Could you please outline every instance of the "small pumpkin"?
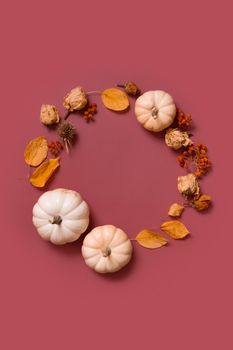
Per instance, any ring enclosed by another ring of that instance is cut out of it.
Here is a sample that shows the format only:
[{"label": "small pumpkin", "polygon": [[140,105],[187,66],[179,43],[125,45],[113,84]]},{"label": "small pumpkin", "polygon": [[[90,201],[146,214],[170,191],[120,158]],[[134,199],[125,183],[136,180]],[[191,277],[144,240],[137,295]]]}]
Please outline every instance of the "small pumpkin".
[{"label": "small pumpkin", "polygon": [[77,240],[80,236],[87,228],[89,224],[89,208],[86,202],[84,201],[79,193],[75,191],[60,188],[54,190],[48,191],[42,194],[33,208],[33,223],[39,234],[42,238],[55,244],[60,245]]},{"label": "small pumpkin", "polygon": [[112,225],[104,225],[95,228],[89,233],[88,233],[83,242],[82,250],[82,254],[86,264],[97,272],[100,273],[110,273],[115,272],[119,270],[128,264],[131,259],[133,250],[131,242],[128,237],[124,231]]},{"label": "small pumpkin", "polygon": [[150,131],[157,132],[161,131],[170,126],[173,122],[176,115],[176,107],[173,100],[172,96],[166,92],[159,90],[154,91],[150,91],[146,92],[139,97],[138,98],[135,103],[135,112],[138,122],[145,128]]}]

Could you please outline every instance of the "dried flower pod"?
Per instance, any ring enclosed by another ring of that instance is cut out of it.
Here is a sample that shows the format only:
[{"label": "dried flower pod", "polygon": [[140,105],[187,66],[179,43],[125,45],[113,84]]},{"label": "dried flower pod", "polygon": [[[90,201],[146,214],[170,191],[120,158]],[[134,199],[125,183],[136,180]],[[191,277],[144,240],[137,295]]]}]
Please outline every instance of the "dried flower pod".
[{"label": "dried flower pod", "polygon": [[58,135],[62,138],[65,144],[67,152],[69,151],[69,147],[73,141],[77,134],[76,131],[75,126],[68,122],[62,122],[64,123],[60,124],[57,131],[58,131]]},{"label": "dried flower pod", "polygon": [[83,109],[86,105],[88,101],[86,92],[84,90],[82,87],[79,86],[73,89],[65,96],[63,104],[66,109],[71,112],[75,110],[79,110]]},{"label": "dried flower pod", "polygon": [[127,94],[135,96],[140,94],[141,92],[137,85],[134,82],[130,81],[126,83],[124,87]]},{"label": "dried flower pod", "polygon": [[168,213],[169,216],[176,217],[180,217],[182,214],[184,210],[184,206],[177,203],[173,203],[170,207]]},{"label": "dried flower pod", "polygon": [[199,211],[202,211],[208,209],[208,208],[210,204],[212,199],[211,196],[207,195],[202,195],[200,196],[196,198],[195,197],[192,203],[192,206]]},{"label": "dried flower pod", "polygon": [[185,196],[196,195],[198,195],[200,191],[199,185],[196,177],[194,174],[190,173],[190,174],[183,176],[179,176],[177,180],[178,180],[178,189],[181,194]]},{"label": "dried flower pod", "polygon": [[59,112],[57,109],[54,105],[44,104],[41,106],[40,115],[40,119],[43,124],[47,126],[59,123],[60,118],[59,116]]},{"label": "dried flower pod", "polygon": [[177,128],[173,129],[172,128],[168,129],[165,135],[165,142],[167,146],[177,150],[184,146],[185,147],[191,144],[192,144],[192,142],[187,132],[183,131],[182,131]]}]

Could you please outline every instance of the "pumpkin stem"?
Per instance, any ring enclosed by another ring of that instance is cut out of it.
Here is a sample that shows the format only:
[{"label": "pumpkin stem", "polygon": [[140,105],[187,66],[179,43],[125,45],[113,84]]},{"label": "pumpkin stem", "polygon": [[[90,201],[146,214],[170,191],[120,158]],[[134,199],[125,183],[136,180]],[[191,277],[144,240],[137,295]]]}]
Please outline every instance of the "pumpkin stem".
[{"label": "pumpkin stem", "polygon": [[117,84],[116,86],[118,87],[125,88],[125,85],[121,84]]},{"label": "pumpkin stem", "polygon": [[52,221],[49,221],[53,224],[55,224],[60,225],[62,221],[62,218],[58,215],[56,216],[54,216]]},{"label": "pumpkin stem", "polygon": [[106,249],[102,251],[103,257],[106,257],[110,256],[111,252],[111,250],[108,246]]},{"label": "pumpkin stem", "polygon": [[155,107],[153,107],[151,113],[152,111],[152,117],[155,119],[157,119],[158,115],[158,111],[160,111]]}]

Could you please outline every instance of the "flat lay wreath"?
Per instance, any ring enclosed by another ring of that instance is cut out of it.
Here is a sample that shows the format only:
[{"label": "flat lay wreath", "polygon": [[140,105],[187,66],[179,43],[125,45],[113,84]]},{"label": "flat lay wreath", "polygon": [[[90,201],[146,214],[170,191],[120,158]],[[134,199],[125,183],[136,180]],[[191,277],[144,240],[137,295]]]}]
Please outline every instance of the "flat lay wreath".
[{"label": "flat lay wreath", "polygon": [[[201,193],[199,181],[211,167],[211,163],[207,155],[207,147],[203,144],[194,144],[188,129],[192,120],[191,115],[183,113],[175,104],[171,95],[164,91],[158,90],[142,93],[136,84],[130,81],[102,91],[94,91],[86,92],[82,87],[78,86],[71,90],[64,98],[63,104],[67,112],[62,119],[58,110],[54,105],[45,104],[41,106],[40,120],[47,128],[52,128],[57,135],[57,139],[49,142],[45,136],[39,136],[29,142],[24,150],[24,159],[27,164],[35,169],[28,179],[34,187],[43,188],[56,171],[60,165],[60,159],[59,155],[65,147],[68,155],[77,135],[76,126],[67,121],[71,113],[79,114],[87,123],[94,121],[97,110],[97,104],[89,101],[91,95],[100,95],[103,104],[107,109],[117,112],[127,110],[130,104],[128,95],[136,99],[134,109],[137,121],[146,129],[152,132],[163,132],[166,145],[179,152],[177,159],[181,167],[187,169],[187,175],[179,176],[177,180],[177,187],[184,199],[182,203],[174,203],[169,207],[168,214],[173,220],[164,221],[159,229],[174,239],[182,239],[188,235],[189,231],[179,219],[186,207],[192,207],[199,211],[207,210],[211,202],[211,196]],[[78,192],[68,189],[59,188],[42,193],[33,209],[33,223],[42,238],[55,244],[60,245],[75,241],[88,229],[90,212],[89,207]],[[168,244],[168,239],[160,234],[147,229],[140,231],[134,239],[130,239],[124,231],[112,225],[103,225],[93,229],[85,236],[82,247],[82,255],[86,264],[97,272],[102,273],[116,272],[129,263],[133,253],[132,241],[138,242],[141,246],[151,249],[159,248]],[[48,157],[49,153],[54,157]]]}]

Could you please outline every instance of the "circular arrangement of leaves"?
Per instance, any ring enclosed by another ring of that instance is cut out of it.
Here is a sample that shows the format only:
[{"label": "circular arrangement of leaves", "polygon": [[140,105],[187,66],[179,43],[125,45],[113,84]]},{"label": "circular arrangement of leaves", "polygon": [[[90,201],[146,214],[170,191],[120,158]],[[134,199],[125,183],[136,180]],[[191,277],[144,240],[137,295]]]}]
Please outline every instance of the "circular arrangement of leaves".
[{"label": "circular arrangement of leaves", "polygon": [[[126,111],[130,105],[129,96],[136,99],[134,109],[137,121],[146,129],[152,132],[163,132],[166,145],[178,152],[177,159],[181,167],[187,170],[187,174],[177,178],[177,187],[183,198],[183,202],[171,204],[167,212],[171,219],[162,223],[160,230],[174,239],[184,239],[190,232],[180,219],[185,208],[190,207],[200,211],[208,209],[211,202],[211,196],[201,193],[199,181],[211,167],[211,163],[208,157],[206,145],[193,143],[189,129],[192,119],[190,114],[185,114],[174,102],[170,94],[162,90],[149,91],[142,93],[135,83],[131,81],[101,91],[94,91],[86,92],[82,87],[78,86],[71,90],[64,98],[63,104],[66,112],[62,119],[55,105],[42,104],[40,114],[40,120],[45,126],[54,130],[55,139],[50,141],[45,136],[39,136],[28,143],[25,149],[24,158],[27,165],[35,168],[29,178],[31,185],[42,189],[60,166],[60,153],[65,149],[69,153],[77,134],[75,125],[66,120],[75,112],[88,123],[94,122],[97,111],[97,104],[89,101],[91,95],[100,95],[102,103],[107,109],[117,112]],[[42,194],[33,208],[33,222],[38,232],[42,238],[56,244],[63,244],[77,240],[87,230],[89,223],[89,207],[77,191],[62,189],[56,189]],[[159,248],[168,244],[168,239],[161,234],[148,229],[141,230],[134,239],[129,239],[125,232],[112,225],[103,225],[95,228],[85,236],[82,248],[82,254],[87,265],[97,272],[104,273],[118,271],[130,261],[132,254],[132,240],[138,242],[141,246],[151,249]]]}]

